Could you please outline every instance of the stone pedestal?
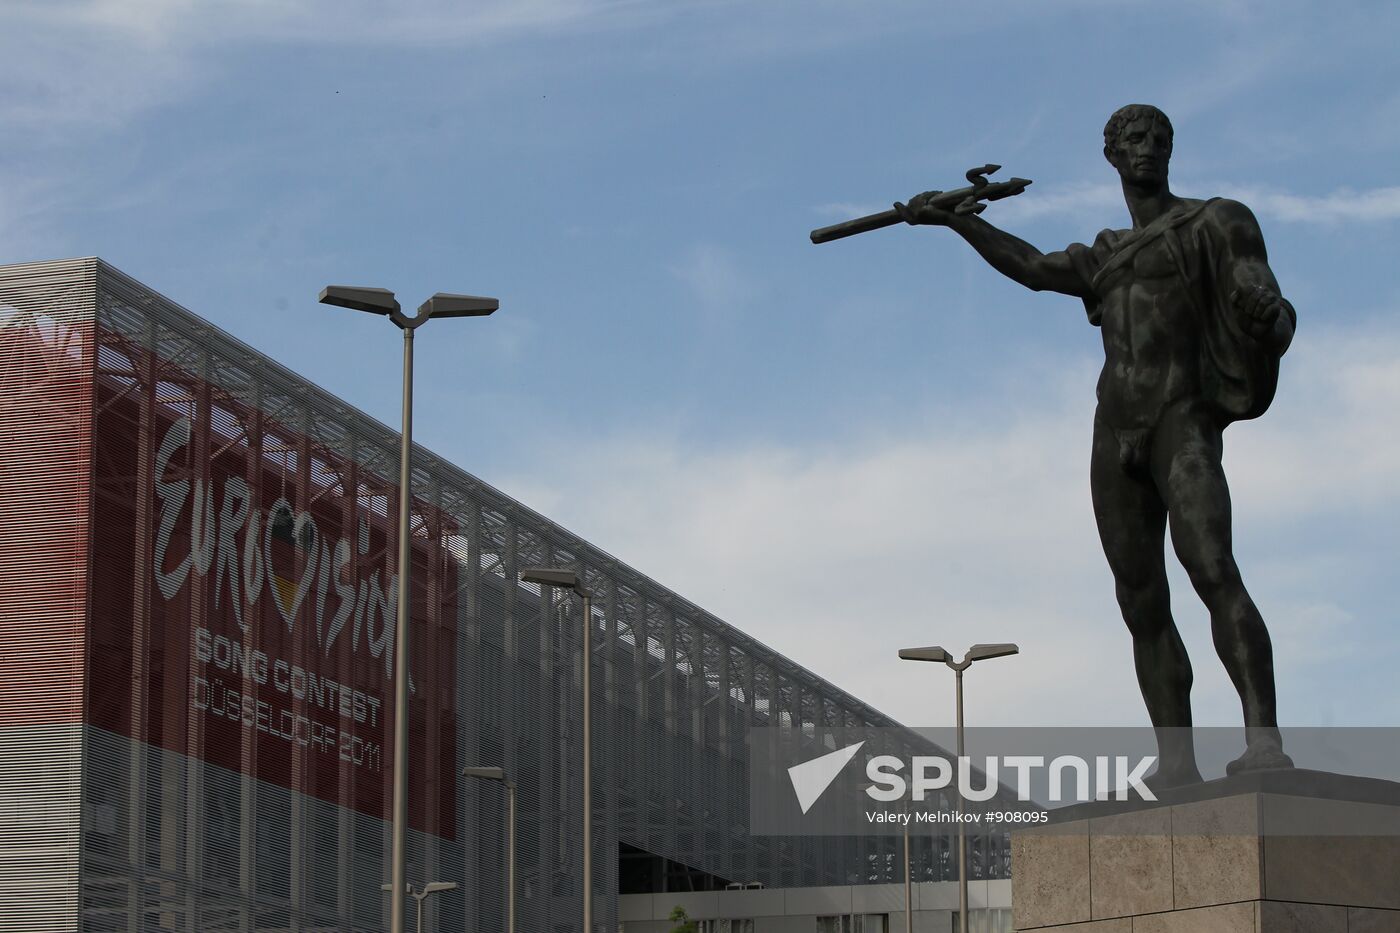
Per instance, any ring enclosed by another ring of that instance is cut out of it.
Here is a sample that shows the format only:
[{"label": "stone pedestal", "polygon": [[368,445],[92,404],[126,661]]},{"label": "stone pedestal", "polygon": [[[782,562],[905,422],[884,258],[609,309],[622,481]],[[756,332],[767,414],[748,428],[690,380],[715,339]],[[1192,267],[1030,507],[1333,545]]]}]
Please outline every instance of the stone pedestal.
[{"label": "stone pedestal", "polygon": [[1276,772],[1278,778],[1256,775],[1199,785],[1154,804],[1103,803],[1074,807],[1053,825],[1015,832],[1012,839],[1013,912],[1015,930],[1075,933],[1400,933],[1400,785],[1387,782],[1343,779],[1314,772]]}]

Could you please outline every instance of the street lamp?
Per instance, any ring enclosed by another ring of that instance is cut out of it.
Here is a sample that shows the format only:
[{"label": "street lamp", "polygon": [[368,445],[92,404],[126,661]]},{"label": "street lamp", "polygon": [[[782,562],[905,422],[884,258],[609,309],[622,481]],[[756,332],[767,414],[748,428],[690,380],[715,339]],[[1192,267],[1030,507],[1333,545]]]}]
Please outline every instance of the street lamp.
[{"label": "street lamp", "polygon": [[495,767],[468,767],[463,769],[463,776],[503,782],[507,793],[508,804],[507,829],[507,933],[515,933],[516,924],[515,901],[515,846],[516,784],[510,779],[503,768]]},{"label": "street lamp", "polygon": [[[422,933],[423,927],[423,908],[424,902],[431,894],[455,889],[459,886],[454,882],[429,882],[419,891],[410,883],[406,885],[407,892],[417,901],[417,933]],[[381,890],[391,891],[393,886],[387,883],[381,885]]]},{"label": "street lamp", "polygon": [[[944,663],[956,673],[956,740],[959,775],[963,766],[964,754],[963,672],[975,662],[1020,653],[1016,644],[976,644],[969,649],[961,662],[955,662],[947,651],[941,647],[908,648],[899,650],[899,658],[907,660]],[[958,783],[958,862],[959,884],[959,933],[968,933],[968,881],[967,877],[965,825],[962,819],[965,807],[961,781]]]},{"label": "street lamp", "polygon": [[529,567],[521,571],[521,580],[544,587],[554,587],[571,590],[581,597],[583,614],[582,707],[582,776],[583,786],[582,803],[583,819],[582,832],[583,866],[582,870],[583,918],[582,933],[592,933],[591,790],[591,645],[592,639],[591,596],[580,575],[571,570],[537,567]]},{"label": "street lamp", "polygon": [[320,303],[387,316],[403,333],[402,422],[400,452],[398,532],[398,583],[394,674],[395,686],[391,866],[391,933],[402,933],[405,883],[406,823],[408,760],[408,685],[409,621],[411,602],[410,571],[411,567],[410,532],[412,424],[413,332],[430,318],[487,316],[499,308],[497,299],[441,293],[437,293],[422,304],[413,318],[403,314],[392,292],[382,288],[327,286],[318,294]]}]

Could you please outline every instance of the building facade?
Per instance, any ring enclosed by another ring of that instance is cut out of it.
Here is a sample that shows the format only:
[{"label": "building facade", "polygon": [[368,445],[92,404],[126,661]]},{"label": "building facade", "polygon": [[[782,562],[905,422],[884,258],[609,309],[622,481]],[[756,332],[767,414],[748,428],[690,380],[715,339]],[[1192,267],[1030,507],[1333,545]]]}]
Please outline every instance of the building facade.
[{"label": "building facade", "polygon": [[[0,931],[377,931],[386,927],[392,735],[398,437],[394,432],[96,258],[0,267],[0,780]],[[430,929],[479,931],[504,929],[504,796],[500,785],[460,778],[463,766],[502,766],[518,785],[518,929],[566,933],[579,925],[580,686],[582,626],[578,601],[519,582],[520,567],[552,564],[580,570],[593,594],[595,915],[602,929],[617,929],[617,893],[707,889],[735,882],[781,888],[890,882],[902,877],[894,839],[750,836],[746,730],[776,724],[810,735],[817,752],[822,728],[897,725],[872,708],[421,447],[416,450],[412,511],[409,880],[459,883],[429,902]],[[948,838],[934,839],[918,855],[920,881],[946,880],[955,869]],[[1007,876],[1004,839],[974,845],[974,875]]]}]

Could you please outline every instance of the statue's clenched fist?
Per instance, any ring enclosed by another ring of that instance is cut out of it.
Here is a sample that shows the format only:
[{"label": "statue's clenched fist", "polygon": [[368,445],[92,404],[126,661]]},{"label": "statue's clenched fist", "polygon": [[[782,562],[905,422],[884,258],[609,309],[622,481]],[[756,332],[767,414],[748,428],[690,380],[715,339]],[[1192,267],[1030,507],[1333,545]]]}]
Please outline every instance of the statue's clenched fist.
[{"label": "statue's clenched fist", "polygon": [[895,202],[894,209],[908,225],[947,225],[954,215],[952,211],[934,204],[932,200],[943,192],[937,190],[924,192],[913,197],[907,203]]},{"label": "statue's clenched fist", "polygon": [[1256,339],[1262,339],[1271,333],[1280,315],[1284,313],[1284,300],[1276,291],[1263,285],[1256,285],[1248,288],[1236,288],[1231,295],[1231,301],[1240,316],[1240,324],[1245,333]]}]

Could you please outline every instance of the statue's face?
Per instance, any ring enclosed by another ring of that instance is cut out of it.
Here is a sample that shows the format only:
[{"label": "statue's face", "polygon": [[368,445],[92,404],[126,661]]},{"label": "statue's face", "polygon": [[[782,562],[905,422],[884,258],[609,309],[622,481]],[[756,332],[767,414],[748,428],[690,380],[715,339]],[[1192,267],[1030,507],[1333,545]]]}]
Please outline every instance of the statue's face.
[{"label": "statue's face", "polygon": [[1163,184],[1166,180],[1172,146],[1171,137],[1167,129],[1151,117],[1137,119],[1126,125],[1119,134],[1115,147],[1108,153],[1109,159],[1126,183],[1147,187],[1153,187]]}]

